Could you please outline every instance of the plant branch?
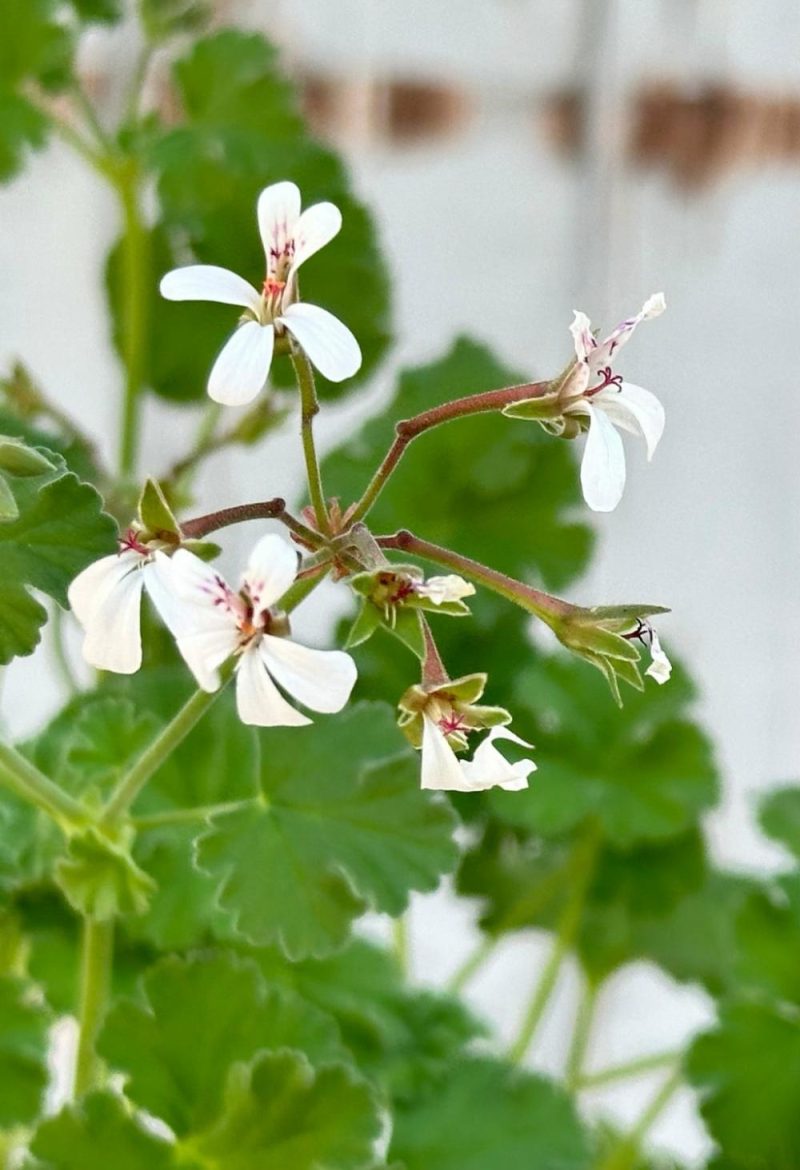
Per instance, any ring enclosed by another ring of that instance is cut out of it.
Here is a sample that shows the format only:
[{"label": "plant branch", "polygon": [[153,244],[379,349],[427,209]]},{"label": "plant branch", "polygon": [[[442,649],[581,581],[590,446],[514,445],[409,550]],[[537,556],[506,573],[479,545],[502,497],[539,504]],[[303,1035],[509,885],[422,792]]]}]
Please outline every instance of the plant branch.
[{"label": "plant branch", "polygon": [[43,811],[62,827],[68,828],[85,823],[87,817],[86,808],[60,788],[29,761],[12,747],[0,741],[0,781],[29,803]]},{"label": "plant branch", "polygon": [[401,459],[408,445],[422,433],[452,420],[481,413],[496,412],[515,402],[543,396],[551,386],[549,382],[523,384],[462,397],[396,423],[395,430],[395,439],[362,496],[349,516],[354,521],[362,519],[370,510]]},{"label": "plant branch", "polygon": [[304,353],[295,348],[291,355],[300,395],[301,415],[301,435],[306,471],[309,496],[320,532],[330,534],[330,525],[313,434],[313,420],[319,410],[319,406],[312,368]]},{"label": "plant branch", "polygon": [[448,983],[448,990],[454,994],[458,994],[484,964],[493,953],[499,943],[499,936],[485,936],[458,968]]},{"label": "plant branch", "polygon": [[321,547],[324,543],[324,538],[309,528],[286,511],[286,501],[279,496],[269,500],[234,506],[180,523],[181,533],[189,539],[200,539],[224,527],[252,520],[265,519],[277,519],[296,535],[314,547]]},{"label": "plant branch", "polygon": [[176,824],[185,824],[208,820],[214,816],[241,810],[250,807],[256,802],[256,798],[246,798],[240,800],[224,802],[216,804],[166,810],[161,812],[132,818],[133,825],[139,831],[146,831]]},{"label": "plant branch", "polygon": [[631,1078],[681,1062],[684,1055],[683,1050],[671,1050],[644,1056],[591,1073],[583,1074],[576,1078],[574,1087],[579,1090],[597,1088],[622,1080]]},{"label": "plant branch", "polygon": [[566,1088],[574,1093],[581,1079],[581,1073],[590,1039],[596,1009],[599,987],[594,981],[587,981],[582,993],[574,1029],[567,1058],[565,1073]]},{"label": "plant branch", "polygon": [[96,1053],[96,1042],[106,1009],[110,992],[113,952],[114,920],[102,921],[87,916],[84,920],[81,956],[79,1019],[79,1035],[73,1083],[73,1097],[77,1099],[96,1086],[98,1079],[98,1059]]},{"label": "plant branch", "polygon": [[622,1138],[609,1154],[599,1165],[598,1170],[634,1170],[639,1161],[641,1148],[647,1135],[682,1083],[682,1072],[679,1067],[666,1079],[629,1134]]},{"label": "plant branch", "polygon": [[572,613],[575,607],[563,600],[545,593],[461,554],[422,539],[404,528],[392,535],[376,537],[377,543],[382,548],[398,550],[422,557],[460,573],[533,614],[548,624],[556,617]]},{"label": "plant branch", "polygon": [[121,476],[126,479],[133,474],[138,450],[140,413],[139,401],[145,378],[147,333],[148,329],[148,294],[150,279],[150,242],[140,209],[140,178],[132,162],[128,167],[119,172],[114,183],[122,208],[124,224],[122,252],[122,346],[126,377],[120,440],[119,462]]}]

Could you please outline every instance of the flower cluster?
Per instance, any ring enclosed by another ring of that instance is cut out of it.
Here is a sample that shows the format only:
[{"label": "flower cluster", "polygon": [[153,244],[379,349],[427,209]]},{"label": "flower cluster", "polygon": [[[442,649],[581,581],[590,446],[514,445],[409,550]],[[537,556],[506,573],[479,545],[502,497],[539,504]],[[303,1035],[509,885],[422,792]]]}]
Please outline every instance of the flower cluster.
[{"label": "flower cluster", "polygon": [[[308,725],[306,711],[335,714],[347,704],[358,675],[349,650],[367,640],[380,626],[404,642],[422,662],[422,679],[399,699],[399,725],[421,756],[421,783],[428,790],[524,789],[536,766],[531,758],[508,760],[498,747],[528,749],[532,746],[508,729],[508,711],[479,704],[487,681],[483,673],[449,679],[436,649],[426,615],[467,616],[475,586],[458,572],[426,578],[416,564],[390,563],[382,548],[400,548],[399,538],[375,538],[354,518],[364,514],[382,483],[383,468],[359,505],[343,511],[323,498],[310,427],[313,413],[303,404],[304,447],[313,507],[303,514],[314,528],[283,515],[306,559],[284,538],[269,533],[257,541],[236,588],[205,557],[218,551],[186,537],[159,488],[148,480],[136,520],[120,539],[118,552],[89,565],[70,585],[69,602],[84,631],[83,655],[96,669],[134,673],[142,664],[141,603],[146,592],[200,688],[212,693],[234,674],[238,714],[245,723],[263,727]],[[311,362],[325,377],[337,382],[356,374],[362,358],[353,334],[328,311],[299,299],[298,268],[340,232],[341,214],[326,201],[301,211],[300,191],[289,181],[267,187],[258,198],[257,219],[267,263],[261,290],[227,269],[198,264],[172,271],[161,280],[161,293],[170,300],[210,300],[241,307],[242,317],[211,369],[207,390],[213,400],[233,406],[249,403],[265,386],[274,354],[290,353],[295,360]],[[663,312],[664,299],[658,294],[602,341],[597,340],[585,315],[577,312],[571,330],[576,356],[562,375],[536,396],[508,392],[496,408],[511,416],[530,419],[565,439],[587,434],[580,477],[587,502],[594,510],[609,511],[620,501],[625,479],[624,451],[616,427],[642,436],[651,457],[664,429],[664,411],[653,395],[616,375],[612,363],[639,323]],[[603,671],[618,698],[618,680],[642,687],[637,642],[649,649],[652,661],[645,673],[661,684],[669,678],[670,666],[648,617],[665,610],[653,606],[580,608],[544,595],[438,547],[419,542],[446,566],[472,566],[474,579],[516,600],[549,624],[564,645]],[[343,651],[311,648],[292,639],[290,609],[328,570],[345,579],[362,604]],[[384,461],[387,476],[408,440],[401,438]],[[486,408],[485,399],[459,401],[465,414]],[[422,421],[410,435],[442,420],[419,415]],[[201,534],[221,526],[223,522],[192,527]]]}]

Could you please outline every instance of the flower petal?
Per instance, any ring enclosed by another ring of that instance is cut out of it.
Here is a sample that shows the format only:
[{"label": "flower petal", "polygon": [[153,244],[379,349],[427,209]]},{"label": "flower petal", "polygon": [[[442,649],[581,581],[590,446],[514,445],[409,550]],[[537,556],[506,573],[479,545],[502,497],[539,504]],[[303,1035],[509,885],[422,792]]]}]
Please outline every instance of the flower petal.
[{"label": "flower petal", "polygon": [[665,413],[662,405],[655,395],[643,388],[631,383],[624,382],[620,390],[610,387],[597,393],[593,398],[593,405],[598,409],[602,409],[617,427],[642,437],[646,444],[648,459],[652,458],[665,427]]},{"label": "flower petal", "polygon": [[293,182],[285,181],[270,185],[262,191],[257,201],[257,215],[260,234],[265,254],[268,274],[274,273],[280,261],[287,256],[287,251],[293,239],[301,208],[301,197],[299,189]]},{"label": "flower petal", "polygon": [[277,602],[295,580],[298,566],[298,557],[294,548],[283,538],[274,534],[268,534],[261,538],[252,550],[247,568],[241,580],[248,590],[255,615]]},{"label": "flower petal", "polygon": [[470,791],[470,786],[462,770],[462,766],[441,730],[430,717],[423,715],[423,725],[421,771],[421,787],[426,790],[449,791]]},{"label": "flower petal", "polygon": [[245,605],[217,570],[186,549],[179,549],[171,558],[159,550],[154,556],[153,567],[161,588],[157,593],[151,586],[151,577],[148,577],[148,590],[165,623],[177,635],[196,628],[198,622],[235,627],[241,617],[245,616]]},{"label": "flower petal", "polygon": [[339,712],[347,702],[357,677],[356,665],[350,655],[338,650],[326,651],[305,647],[288,639],[265,635],[261,642],[261,654],[270,673],[283,689],[305,706],[314,711],[326,713]]},{"label": "flower petal", "polygon": [[140,667],[142,658],[140,627],[141,594],[144,583],[141,568],[143,557],[131,550],[103,558],[89,566],[71,584],[68,591],[69,601],[85,632],[82,650],[85,660],[96,668],[123,674],[135,673]]},{"label": "flower petal", "polygon": [[458,602],[465,598],[475,594],[475,587],[458,575],[450,574],[451,575],[430,577],[425,581],[414,586],[414,593],[428,599],[437,606],[446,603]]},{"label": "flower petal", "polygon": [[274,330],[272,325],[263,325],[249,320],[238,327],[220,352],[210,373],[208,384],[208,394],[213,400],[226,405],[235,406],[248,404],[264,387],[270,368],[274,344]]},{"label": "flower petal", "polygon": [[212,265],[194,265],[173,270],[165,275],[160,282],[160,293],[167,299],[175,301],[192,300],[209,301],[245,307],[258,314],[261,308],[261,298],[257,290],[241,277],[226,268]]},{"label": "flower petal", "polygon": [[239,642],[235,630],[220,625],[196,629],[176,638],[176,644],[184,660],[194,676],[200,688],[208,692],[216,691],[220,685],[219,667],[234,653]]},{"label": "flower petal", "polygon": [[333,239],[341,229],[342,223],[341,211],[331,202],[322,202],[309,207],[300,216],[294,229],[294,253],[288,281],[305,261]]},{"label": "flower petal", "polygon": [[592,367],[594,371],[612,360],[617,351],[625,345],[641,322],[658,316],[666,310],[666,303],[662,292],[653,295],[647,300],[638,314],[620,323],[605,340],[599,343],[592,356]]},{"label": "flower petal", "polygon": [[245,651],[238,664],[236,674],[236,697],[239,716],[244,723],[259,726],[301,726],[311,723],[309,719],[286,701],[270,678],[265,663],[254,645]]},{"label": "flower petal", "polygon": [[650,643],[651,663],[644,673],[651,677],[661,686],[670,679],[672,669],[671,662],[662,648],[657,634],[651,629],[651,638]]},{"label": "flower petal", "polygon": [[351,331],[331,313],[317,306],[303,302],[290,305],[279,319],[293,335],[315,367],[332,382],[340,382],[354,375],[360,367],[362,358],[358,343]]},{"label": "flower petal", "polygon": [[498,727],[493,729],[475,751],[472,761],[463,761],[461,767],[470,788],[476,790],[498,787],[513,791],[528,788],[528,777],[531,772],[536,770],[536,764],[530,759],[521,760],[513,764],[506,760],[494,745],[495,740],[502,739],[509,740],[521,746],[530,748],[531,745],[506,728]]},{"label": "flower petal", "polygon": [[597,343],[591,328],[591,321],[585,313],[578,311],[573,311],[574,318],[570,328],[574,343],[576,356],[579,362],[583,363],[587,361],[596,347]]},{"label": "flower petal", "polygon": [[611,421],[604,412],[584,401],[582,405],[591,420],[581,465],[581,481],[584,497],[590,508],[599,512],[612,511],[620,501],[624,487],[626,474],[623,444]]}]

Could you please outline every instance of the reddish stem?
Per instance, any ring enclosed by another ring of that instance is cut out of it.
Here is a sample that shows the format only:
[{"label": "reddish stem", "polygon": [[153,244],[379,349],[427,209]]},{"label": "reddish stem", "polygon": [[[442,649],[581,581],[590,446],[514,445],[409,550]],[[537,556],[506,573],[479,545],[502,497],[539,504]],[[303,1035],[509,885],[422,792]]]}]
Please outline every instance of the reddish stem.
[{"label": "reddish stem", "polygon": [[181,522],[181,531],[184,537],[191,539],[200,539],[213,532],[228,526],[247,521],[261,519],[277,519],[298,536],[315,548],[321,546],[325,539],[303,524],[286,511],[286,503],[283,498],[277,497],[271,500],[256,502],[234,506],[190,520]]}]

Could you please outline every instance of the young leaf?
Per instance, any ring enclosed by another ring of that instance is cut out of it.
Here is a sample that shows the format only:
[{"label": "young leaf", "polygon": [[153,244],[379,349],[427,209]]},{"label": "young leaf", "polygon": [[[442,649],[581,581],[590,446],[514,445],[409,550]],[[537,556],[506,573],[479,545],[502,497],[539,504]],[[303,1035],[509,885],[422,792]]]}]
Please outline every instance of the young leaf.
[{"label": "young leaf", "polygon": [[785,845],[800,860],[800,787],[787,787],[768,794],[762,804],[760,812],[760,822],[765,832],[771,837]]},{"label": "young leaf", "polygon": [[359,704],[334,719],[318,722],[298,735],[295,729],[273,729],[263,734],[264,756],[259,800],[250,807],[218,815],[198,842],[197,863],[219,879],[221,904],[234,914],[238,930],[249,940],[263,944],[278,940],[292,958],[325,953],[343,944],[350,922],[369,906],[398,915],[406,906],[410,890],[433,890],[441,874],[452,867],[458,854],[452,839],[454,820],[448,808],[419,790],[417,760],[407,752],[400,755],[402,740],[390,709],[382,704]]},{"label": "young leaf", "polygon": [[588,1142],[569,1099],[560,1089],[542,1078],[515,1071],[500,1062],[475,1058],[461,1061],[446,1080],[422,1100],[398,1105],[389,1156],[400,1160],[408,1170],[545,1170],[587,1170],[592,1163]]},{"label": "young leaf", "polygon": [[30,1123],[39,1115],[48,1078],[47,1067],[48,1031],[51,1021],[49,1015],[31,994],[32,987],[15,978],[3,976],[0,980],[0,1083],[4,1087],[0,1097],[0,1126],[9,1128]]},{"label": "young leaf", "polygon": [[10,482],[19,515],[0,525],[0,553],[3,569],[0,585],[0,665],[9,662],[13,656],[30,654],[39,641],[39,630],[46,619],[46,610],[29,594],[31,588],[45,592],[63,606],[67,605],[66,590],[72,578],[90,562],[114,550],[115,525],[111,518],[103,513],[101,501],[96,491],[67,471],[62,457],[48,453],[52,469],[40,475],[15,478]]},{"label": "young leaf", "polygon": [[[266,985],[254,964],[226,953],[203,953],[188,959],[169,957],[147,972],[142,983],[143,1001],[119,1001],[109,1013],[100,1038],[100,1050],[111,1065],[127,1074],[129,1094],[136,1103],[167,1122],[179,1137],[210,1126],[221,1109],[228,1072],[236,1064],[250,1061],[260,1050],[297,1049],[315,1062],[341,1059],[344,1055],[335,1023],[324,1013],[301,999],[295,992]],[[197,1044],[198,1022],[202,1021],[202,1044]]]},{"label": "young leaf", "polygon": [[[106,1091],[89,1094],[79,1105],[67,1107],[54,1117],[45,1120],[38,1128],[31,1144],[32,1153],[38,1159],[37,1170],[149,1170],[175,1170],[178,1166],[174,1147],[144,1129],[130,1113],[122,1099],[115,1093]],[[188,1170],[200,1170],[181,1160],[180,1165]]]}]

